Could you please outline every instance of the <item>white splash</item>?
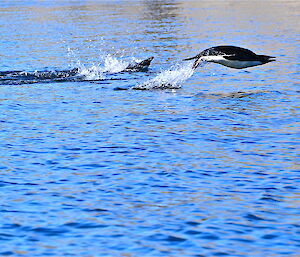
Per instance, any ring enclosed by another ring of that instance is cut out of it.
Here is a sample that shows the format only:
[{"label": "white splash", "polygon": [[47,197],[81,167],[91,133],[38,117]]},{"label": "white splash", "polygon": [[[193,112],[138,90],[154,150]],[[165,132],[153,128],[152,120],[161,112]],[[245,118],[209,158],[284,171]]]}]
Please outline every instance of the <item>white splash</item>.
[{"label": "white splash", "polygon": [[111,74],[118,73],[124,70],[129,64],[129,62],[117,59],[117,58],[110,56],[112,55],[108,55],[104,57],[104,62],[101,66],[101,64],[94,64],[90,67],[87,67],[79,62],[77,62],[77,66],[79,69],[79,76],[84,76],[86,80],[98,80],[105,79],[106,75],[107,74]]},{"label": "white splash", "polygon": [[189,78],[191,77],[194,72],[194,69],[192,69],[192,63],[181,63],[183,64],[178,64],[171,68],[171,69],[163,71],[155,77],[147,81],[132,87],[131,89],[141,90],[162,89],[177,89],[181,88],[181,84]]},{"label": "white splash", "polygon": [[129,64],[129,62],[123,61],[111,56],[112,55],[107,55],[104,61],[104,67],[102,67],[101,66],[102,72],[113,73],[117,73],[123,71]]},{"label": "white splash", "polygon": [[79,67],[79,76],[83,76],[85,79],[86,80],[98,80],[105,79],[105,74],[102,72],[101,67],[98,66],[98,65],[94,65],[88,68],[83,67]]}]

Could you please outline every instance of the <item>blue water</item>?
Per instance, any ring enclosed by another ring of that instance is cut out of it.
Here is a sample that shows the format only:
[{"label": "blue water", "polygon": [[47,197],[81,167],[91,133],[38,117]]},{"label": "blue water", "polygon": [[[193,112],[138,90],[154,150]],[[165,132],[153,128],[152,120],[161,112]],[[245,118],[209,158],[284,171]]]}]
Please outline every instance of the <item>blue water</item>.
[{"label": "blue water", "polygon": [[[1,134],[0,175],[1,197],[0,220],[0,256],[163,256],[298,257],[300,250],[300,224],[299,105],[299,1],[236,2],[226,1],[207,2],[197,1],[149,1],[15,1],[2,1],[0,9],[0,72],[18,71],[24,77],[10,78],[3,76],[0,80],[0,126]],[[235,70],[215,64],[204,64],[193,73],[189,63],[180,60],[195,55],[205,48],[224,44],[242,46],[261,54],[276,56],[278,61],[244,70]],[[33,78],[26,75],[74,69],[80,69],[74,80],[62,80]],[[131,60],[141,60],[151,56],[155,57],[148,72],[121,72]]]}]

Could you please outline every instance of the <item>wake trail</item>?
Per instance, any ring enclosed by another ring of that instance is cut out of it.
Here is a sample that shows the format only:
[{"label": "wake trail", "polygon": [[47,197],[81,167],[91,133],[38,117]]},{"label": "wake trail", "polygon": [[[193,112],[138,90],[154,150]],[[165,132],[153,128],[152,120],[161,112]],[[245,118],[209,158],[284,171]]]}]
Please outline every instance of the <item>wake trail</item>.
[{"label": "wake trail", "polygon": [[78,60],[74,68],[67,70],[54,70],[28,71],[4,71],[0,72],[0,85],[16,85],[27,84],[40,83],[63,82],[70,82],[93,81],[110,80],[109,75],[116,74],[125,71],[131,71],[127,68],[133,66],[142,61],[134,57],[127,61],[119,59],[108,54],[102,59],[105,60],[101,63],[95,63],[90,66],[84,65]]}]

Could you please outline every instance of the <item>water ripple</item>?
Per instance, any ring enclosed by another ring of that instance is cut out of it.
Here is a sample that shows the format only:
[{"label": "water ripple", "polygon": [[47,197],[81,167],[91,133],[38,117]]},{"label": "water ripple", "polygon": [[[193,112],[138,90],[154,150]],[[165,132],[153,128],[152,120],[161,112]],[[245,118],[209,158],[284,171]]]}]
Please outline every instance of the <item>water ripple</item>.
[{"label": "water ripple", "polygon": [[[235,1],[233,5],[225,1],[40,1],[2,1],[0,11],[1,52],[0,77],[0,149],[1,198],[0,217],[0,256],[156,256],[163,256],[298,257],[300,248],[299,189],[299,63],[298,14],[299,4],[295,1],[259,1],[254,4],[249,1]],[[277,56],[278,61],[244,70],[236,70],[211,63],[193,70],[188,62],[180,61],[216,44],[234,44],[249,48],[258,53]],[[124,71],[129,63],[154,56],[149,71]]]}]

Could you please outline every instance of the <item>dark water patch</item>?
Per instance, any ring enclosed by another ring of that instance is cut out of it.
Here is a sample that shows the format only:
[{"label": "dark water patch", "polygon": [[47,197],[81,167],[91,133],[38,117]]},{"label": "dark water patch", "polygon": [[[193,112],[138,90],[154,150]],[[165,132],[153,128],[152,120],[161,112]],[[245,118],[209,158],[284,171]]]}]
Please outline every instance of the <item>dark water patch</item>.
[{"label": "dark water patch", "polygon": [[3,256],[15,256],[15,253],[11,251],[3,251],[5,252],[0,252],[0,255]]},{"label": "dark water patch", "polygon": [[257,221],[261,221],[268,220],[268,219],[263,218],[253,214],[250,213],[246,215],[245,218],[249,220]]},{"label": "dark water patch", "polygon": [[284,186],[285,189],[290,190],[297,190],[298,188],[294,186]]},{"label": "dark water patch", "polygon": [[185,241],[186,241],[186,239],[181,237],[169,235],[159,234],[156,234],[146,237],[147,240],[154,241],[166,241],[172,243],[181,243]]},{"label": "dark water patch", "polygon": [[207,240],[212,240],[213,241],[218,240],[221,238],[218,236],[213,234],[207,233],[203,233],[205,234],[201,236],[202,239]]},{"label": "dark water patch", "polygon": [[168,241],[174,243],[172,242],[177,243],[178,243],[186,241],[186,239],[181,237],[175,236],[169,236],[165,239]]},{"label": "dark water patch", "polygon": [[64,226],[78,229],[89,229],[104,228],[109,226],[110,225],[101,224],[87,223],[83,223],[72,222],[64,224]]},{"label": "dark water patch", "polygon": [[70,231],[64,228],[49,228],[45,227],[31,228],[27,227],[22,229],[28,231],[32,232],[46,236],[60,236],[69,232]]},{"label": "dark water patch", "polygon": [[110,210],[99,208],[92,209],[92,208],[89,209],[85,208],[87,209],[82,209],[82,211],[91,212],[98,212],[96,213],[100,212],[98,213],[107,212]]},{"label": "dark water patch", "polygon": [[256,241],[252,239],[242,238],[232,238],[229,240],[236,241],[243,243],[253,243]]},{"label": "dark water patch", "polygon": [[22,225],[14,223],[10,224],[4,224],[0,227],[3,229],[17,229],[22,227]]},{"label": "dark water patch", "polygon": [[9,209],[11,210],[4,209],[0,209],[0,213],[34,213],[36,212],[27,211],[13,210]]},{"label": "dark water patch", "polygon": [[231,222],[228,222],[227,225],[231,226],[235,226],[239,227],[245,231],[245,233],[249,233],[250,232],[254,230],[252,229],[262,230],[266,230],[270,229],[270,226],[264,225],[266,226],[262,225],[259,225],[255,223],[251,224],[247,224]]},{"label": "dark water patch", "polygon": [[218,253],[213,253],[213,256],[231,256],[231,254],[224,252],[216,252]]},{"label": "dark water patch", "polygon": [[[217,99],[227,101],[225,100],[232,99],[249,99],[266,98],[273,97],[277,95],[284,95],[285,93],[280,91],[274,90],[258,90],[254,91],[244,92],[243,91],[224,93],[204,93],[202,92],[197,94],[197,97],[201,97],[211,99]],[[241,112],[241,114],[248,115],[248,114]]]},{"label": "dark water patch", "polygon": [[83,164],[78,166],[78,167],[90,169],[100,168],[107,167],[107,165],[97,164],[98,163],[95,163],[91,164]]},{"label": "dark water patch", "polygon": [[192,235],[197,235],[202,234],[202,232],[195,230],[189,230],[185,231],[185,234]]},{"label": "dark water patch", "polygon": [[269,234],[265,234],[267,235],[263,235],[262,238],[262,239],[266,239],[271,240],[279,237],[279,235]]},{"label": "dark water patch", "polygon": [[260,200],[265,201],[275,202],[279,202],[281,201],[274,198],[275,197],[263,196],[265,197],[261,197]]},{"label": "dark water patch", "polygon": [[187,221],[186,224],[192,226],[197,226],[202,224],[200,222],[192,221]]},{"label": "dark water patch", "polygon": [[4,233],[0,233],[0,241],[4,241],[13,239],[15,236],[15,235]]}]

